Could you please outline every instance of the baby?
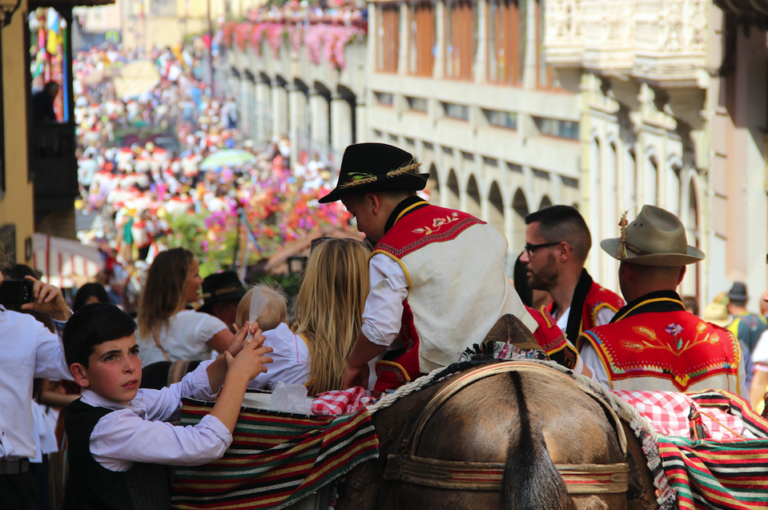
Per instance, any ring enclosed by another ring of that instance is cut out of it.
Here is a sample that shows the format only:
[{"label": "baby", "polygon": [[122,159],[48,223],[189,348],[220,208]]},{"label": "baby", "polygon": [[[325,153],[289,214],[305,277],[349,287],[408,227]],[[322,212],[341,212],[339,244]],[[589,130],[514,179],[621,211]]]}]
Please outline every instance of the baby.
[{"label": "baby", "polygon": [[[258,378],[251,381],[248,387],[252,389],[263,389],[272,390],[281,381],[287,384],[306,384],[309,378],[310,354],[306,341],[299,335],[294,334],[287,325],[287,300],[283,292],[267,285],[258,285],[247,292],[238,305],[236,317],[236,327],[241,328],[249,320],[257,322],[265,337],[264,345],[274,349],[270,356],[274,362],[269,365],[267,373],[260,374]],[[251,317],[252,313],[258,317]]]}]

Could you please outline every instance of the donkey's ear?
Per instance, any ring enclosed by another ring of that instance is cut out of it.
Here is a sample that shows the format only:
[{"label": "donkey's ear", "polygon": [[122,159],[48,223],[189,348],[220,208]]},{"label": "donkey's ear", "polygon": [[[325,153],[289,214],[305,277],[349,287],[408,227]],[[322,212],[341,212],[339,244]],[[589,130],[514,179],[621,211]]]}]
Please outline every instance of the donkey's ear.
[{"label": "donkey's ear", "polygon": [[509,343],[514,346],[523,351],[534,350],[541,350],[540,346],[529,329],[523,323],[518,317],[510,314],[505,314],[496,322],[483,341],[483,345],[493,342]]}]

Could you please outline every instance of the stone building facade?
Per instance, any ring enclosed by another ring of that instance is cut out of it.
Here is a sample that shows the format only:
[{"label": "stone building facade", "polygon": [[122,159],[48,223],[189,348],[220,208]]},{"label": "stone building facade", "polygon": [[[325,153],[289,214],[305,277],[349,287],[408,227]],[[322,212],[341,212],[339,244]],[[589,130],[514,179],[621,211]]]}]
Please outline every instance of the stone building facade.
[{"label": "stone building facade", "polygon": [[[755,309],[766,284],[766,235],[768,228],[764,126],[768,112],[768,51],[765,31],[754,25],[755,17],[732,9],[739,1],[724,0],[724,10],[707,0],[548,0],[544,26],[544,57],[580,100],[580,174],[582,211],[597,239],[616,235],[618,219],[627,210],[631,219],[645,203],[661,206],[677,214],[686,225],[689,242],[705,251],[708,259],[690,269],[682,287],[685,294],[698,296],[701,307],[737,279],[749,283]],[[607,255],[594,253],[588,265],[592,274],[609,287],[615,287],[616,262]]]},{"label": "stone building facade", "polygon": [[239,98],[242,129],[257,143],[287,134],[294,147],[327,156],[336,166],[347,144],[367,141],[394,144],[417,155],[429,173],[431,202],[464,210],[484,219],[504,233],[510,243],[508,270],[524,246],[525,215],[551,203],[579,204],[582,148],[579,138],[581,111],[578,91],[558,77],[542,58],[543,8],[537,0],[485,0],[470,2],[445,0],[434,2],[385,2],[368,4],[368,36],[345,45],[345,67],[339,70],[324,57],[319,63],[310,61],[306,48],[295,48],[286,41],[276,52],[232,45],[226,61],[230,92]]}]

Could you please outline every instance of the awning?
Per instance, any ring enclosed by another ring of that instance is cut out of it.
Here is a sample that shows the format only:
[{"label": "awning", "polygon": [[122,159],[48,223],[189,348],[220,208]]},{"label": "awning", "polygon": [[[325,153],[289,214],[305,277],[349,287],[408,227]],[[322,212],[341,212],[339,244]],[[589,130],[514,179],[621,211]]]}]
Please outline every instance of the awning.
[{"label": "awning", "polygon": [[43,274],[42,281],[61,288],[70,288],[94,277],[100,272],[103,266],[103,260],[101,254],[98,250],[83,245],[79,242],[38,233],[33,236],[33,255],[32,266]]}]

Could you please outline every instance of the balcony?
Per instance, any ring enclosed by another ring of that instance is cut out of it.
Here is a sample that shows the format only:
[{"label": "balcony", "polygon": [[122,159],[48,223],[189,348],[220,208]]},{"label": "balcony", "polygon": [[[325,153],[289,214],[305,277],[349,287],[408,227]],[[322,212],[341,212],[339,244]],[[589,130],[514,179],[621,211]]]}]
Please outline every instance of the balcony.
[{"label": "balcony", "polygon": [[63,123],[46,123],[30,125],[29,150],[29,167],[34,183],[35,211],[37,216],[46,214],[55,210],[71,207],[75,198],[78,194],[77,165],[75,154],[75,124]]},{"label": "balcony", "polygon": [[704,0],[548,0],[545,21],[545,55],[548,63],[557,67],[580,67],[609,75],[627,75],[665,87],[704,87],[706,80],[706,51],[709,26],[709,2]]}]

